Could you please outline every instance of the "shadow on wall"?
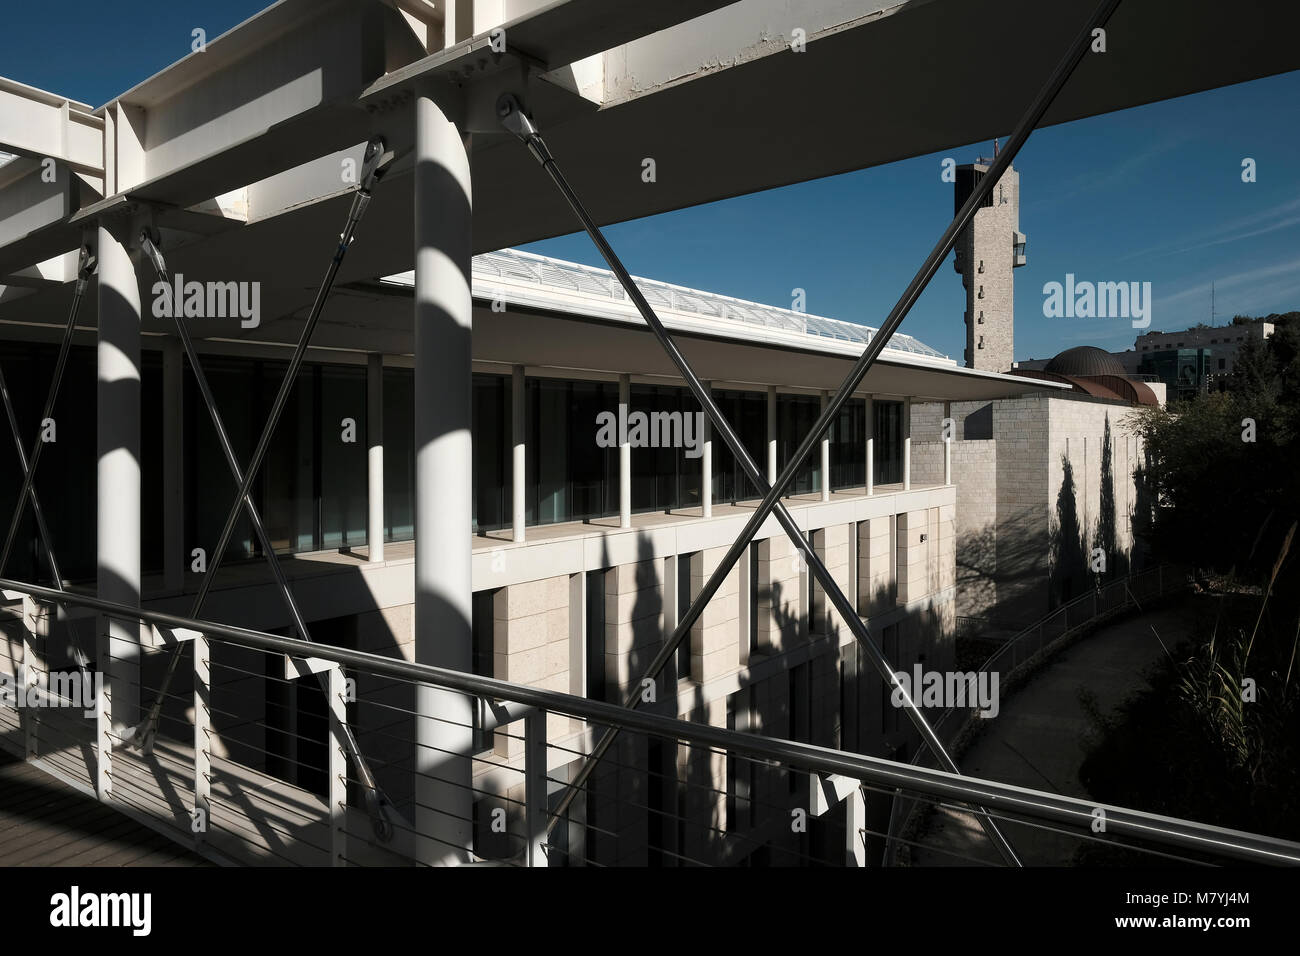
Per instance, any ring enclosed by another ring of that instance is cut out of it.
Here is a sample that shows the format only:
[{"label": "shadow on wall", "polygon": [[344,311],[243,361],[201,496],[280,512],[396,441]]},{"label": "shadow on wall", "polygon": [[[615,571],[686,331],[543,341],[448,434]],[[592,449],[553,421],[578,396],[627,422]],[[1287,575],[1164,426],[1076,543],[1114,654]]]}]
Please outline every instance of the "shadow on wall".
[{"label": "shadow on wall", "polygon": [[[1084,528],[1078,518],[1078,504],[1072,464],[1067,454],[1062,456],[1063,476],[1049,530],[1051,571],[1049,579],[1049,610],[1064,604],[1094,588],[1127,575],[1133,563],[1132,549],[1120,545],[1118,534],[1118,518],[1113,467],[1113,443],[1108,414],[1105,419],[1100,470],[1099,515],[1093,529]],[[1140,498],[1137,504],[1139,515],[1146,505]]]},{"label": "shadow on wall", "polygon": [[960,615],[981,619],[981,627],[1016,630],[1040,616],[1045,608],[1044,593],[1049,572],[1049,544],[1042,539],[1042,532],[1034,530],[1034,511],[1025,508],[997,526],[992,524],[960,536],[956,550],[956,581]]},{"label": "shadow on wall", "polygon": [[[1114,443],[1108,414],[1105,419],[1101,451],[1098,519],[1090,529],[1082,525],[1073,461],[1062,454],[1062,478],[1043,539],[1041,513],[1035,508],[1024,508],[994,524],[959,535],[957,550],[958,613],[972,619],[978,631],[1019,631],[1053,609],[1096,586],[1127,574],[1132,566],[1142,564],[1143,553],[1120,542],[1121,526],[1114,469]],[[1133,517],[1134,541],[1144,516],[1150,517],[1151,504],[1139,479]],[[972,434],[974,414],[966,419],[967,438]],[[1104,570],[1096,559],[1095,548],[1105,555]]]},{"label": "shadow on wall", "polygon": [[[819,818],[809,808],[811,782],[807,772],[631,732],[621,734],[572,807],[569,826],[559,825],[551,836],[550,865],[638,865],[656,867],[703,865],[841,865],[844,859],[846,812],[841,803]],[[619,703],[636,689],[642,709],[719,725],[732,729],[880,756],[909,758],[920,740],[905,714],[891,705],[886,685],[854,642],[839,650],[845,626],[832,615],[810,635],[803,601],[780,583],[759,590],[758,599],[769,598],[779,647],[752,651],[752,663],[772,670],[757,684],[742,670],[740,689],[726,700],[707,701],[700,682],[676,683],[672,658],[651,691],[640,678],[663,646],[663,564],[655,557],[648,534],[639,535],[636,563],[611,568],[608,549],[600,555],[605,574],[603,641],[606,700]],[[938,612],[927,607],[895,613],[896,600],[885,586],[875,598],[896,620],[887,628],[872,628],[872,636],[897,670],[944,668],[951,659],[952,634],[944,632]],[[508,792],[486,795],[479,805],[476,849],[484,858],[516,857],[524,844],[523,789],[511,777]],[[869,860],[880,859],[892,795],[868,792],[866,836]],[[789,666],[810,641],[824,642],[836,650]],[[567,768],[550,770],[554,781],[571,780],[582,760],[574,758]],[[495,809],[507,832],[494,832],[488,824]],[[553,810],[564,788],[554,787],[549,801]],[[941,709],[930,708],[924,715],[934,721]]]},{"label": "shadow on wall", "polygon": [[1081,594],[1087,578],[1087,545],[1086,534],[1078,519],[1077,494],[1072,463],[1067,455],[1062,454],[1063,478],[1058,492],[1055,511],[1049,522],[1050,569],[1049,576],[1049,605],[1054,608]]}]

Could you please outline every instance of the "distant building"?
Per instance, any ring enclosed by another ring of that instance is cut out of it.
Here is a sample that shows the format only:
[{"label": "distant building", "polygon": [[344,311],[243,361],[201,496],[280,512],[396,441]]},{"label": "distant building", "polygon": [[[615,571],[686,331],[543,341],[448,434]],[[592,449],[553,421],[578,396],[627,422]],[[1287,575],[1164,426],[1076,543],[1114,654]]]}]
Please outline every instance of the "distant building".
[{"label": "distant building", "polygon": [[[1160,403],[1164,386],[1129,379],[1115,358],[1104,350],[1085,346],[1066,350],[1037,370],[1015,369],[1011,374],[1046,383],[1068,384],[1072,390],[981,401],[918,404],[913,407],[911,464],[915,480],[932,481],[949,469],[956,488],[956,615],[962,628],[985,637],[1014,634],[1095,584],[1085,568],[1101,547],[1109,574],[1143,564],[1144,556],[1133,532],[1133,517],[1147,508],[1133,472],[1145,462],[1145,449],[1130,414],[1135,407]],[[1057,534],[1064,513],[1083,536],[1066,540]],[[951,419],[950,463],[944,460],[943,418]]]},{"label": "distant building", "polygon": [[1137,337],[1133,353],[1139,358],[1138,372],[1155,376],[1167,386],[1171,397],[1188,398],[1203,392],[1221,390],[1226,386],[1227,378],[1233,371],[1241,348],[1250,340],[1261,343],[1273,334],[1276,325],[1269,321],[1238,316],[1228,326],[1211,326],[1201,325],[1174,332],[1153,331]]},{"label": "distant building", "polygon": [[1070,384],[1075,392],[1101,399],[1125,401],[1137,405],[1161,405],[1165,392],[1157,383],[1140,381],[1128,372],[1121,361],[1113,354],[1092,346],[1079,346],[1064,351],[1050,360],[1021,362],[1010,373],[1021,376]]},{"label": "distant building", "polygon": [[[1012,368],[1014,356],[1014,268],[1026,265],[1026,238],[1018,231],[1019,173],[1010,166],[955,245],[955,269],[962,277],[966,292],[965,324],[967,333],[964,360],[966,367],[984,371],[1005,372]],[[954,194],[955,208],[959,209],[990,167],[990,161],[982,159],[974,163],[958,167]]]}]

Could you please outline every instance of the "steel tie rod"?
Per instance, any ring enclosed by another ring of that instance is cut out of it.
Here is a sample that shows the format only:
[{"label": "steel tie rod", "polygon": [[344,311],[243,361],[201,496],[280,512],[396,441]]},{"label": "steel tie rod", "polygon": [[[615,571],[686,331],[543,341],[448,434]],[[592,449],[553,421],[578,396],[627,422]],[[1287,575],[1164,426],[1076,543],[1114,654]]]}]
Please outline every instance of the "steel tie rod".
[{"label": "steel tie rod", "polygon": [[[211,558],[189,616],[198,617],[242,508],[247,511],[297,631],[304,640],[311,641],[310,632],[298,609],[250,491],[305,355],[308,343],[332,288],[340,265],[371,199],[373,187],[390,165],[394,155],[385,152],[383,139],[376,137],[367,144],[360,186],[355,195],[345,228],[318,292],[247,472],[241,469],[185,324],[177,316],[175,322],[202,396],[212,418],[224,456],[239,489],[217,547]],[[360,779],[376,837],[387,843],[393,833],[391,800],[381,790],[361,752],[350,725],[343,724],[344,745]],[[146,718],[124,736],[147,749],[154,736],[164,700],[179,663],[181,652],[179,644],[172,652],[160,689]],[[146,232],[141,239],[142,247],[153,264],[161,282],[171,283],[166,264],[152,237]]]},{"label": "steel tie rod", "polygon": [[[634,303],[755,486],[765,493],[780,524],[799,550],[826,593],[886,681],[900,694],[910,718],[936,755],[952,773],[959,770],[894,673],[892,666],[872,641],[870,633],[779,498],[777,490],[789,483],[785,475],[771,489],[744,447],[627,272],[563,176],[539,134],[510,94],[504,95],[499,109],[508,128],[515,126],[526,131],[520,135],[556,183]],[[746,546],[766,515],[760,507],[761,519],[753,519],[722,561],[705,590],[692,603],[685,616],[647,670],[645,679],[655,680]],[[563,816],[617,736],[617,729],[608,727],[570,785],[547,826],[548,834]],[[982,826],[1006,861],[1017,866],[1020,861],[991,818],[976,810]],[[624,707],[636,708],[641,698],[636,689],[625,697]],[[796,454],[786,468],[797,467],[803,460]],[[877,334],[873,342],[884,342],[888,336]]]},{"label": "steel tie rod", "polygon": [[[1007,145],[946,230],[844,382],[772,487],[768,486],[751,459],[675,346],[596,226],[562,176],[535,127],[510,95],[502,98],[498,108],[503,124],[527,145],[558,186],[645,319],[678,368],[756,486],[767,491],[760,506],[648,670],[648,677],[655,679],[770,512],[774,512],[798,546],[829,597],[892,688],[900,692],[912,720],[938,759],[954,772],[955,764],[902,687],[865,627],[779,500],[780,494],[865,375],[978,208],[1005,171],[1088,50],[1094,30],[1107,22],[1120,0],[1103,0],[1019,123]],[[547,830],[564,814],[601,756],[607,751],[617,733],[612,728],[605,733],[567,791]],[[991,839],[1009,862],[1020,862],[986,813],[977,815]],[[640,695],[629,695],[625,706],[637,707]]]},{"label": "steel tie rod", "polygon": [[[0,369],[0,390],[24,475],[17,500],[0,557],[0,573],[7,564],[27,499],[30,497],[39,532],[56,588],[63,591],[61,575],[52,547],[51,540],[34,484],[35,474],[45,443],[41,438],[39,429],[29,458],[22,445],[21,436],[2,369]],[[90,248],[84,245],[80,251],[77,279],[73,298],[40,423],[50,418],[55,407],[72,342],[77,315],[90,278],[96,271],[97,261]]]},{"label": "steel tie rod", "polygon": [[373,186],[382,178],[393,158],[392,153],[385,153],[384,140],[377,138],[369,142],[364,156],[360,188],[356,192],[346,225],[300,336],[235,500],[230,509],[217,546],[200,585],[192,616],[196,616],[203,605],[238,519],[242,500],[248,496],[262,464],[305,357],[306,350],[332,288],[341,263],[352,241],[355,229],[363,217],[371,199]]},{"label": "steel tie rod", "polygon": [[[755,485],[772,500],[772,510],[830,599],[885,680],[900,694],[910,718],[936,755],[952,773],[958,769],[894,672],[892,666],[872,641],[867,628],[802,533],[798,525],[762,475],[744,447],[627,272],[567,182],[531,121],[523,114],[513,96],[505,94],[499,108],[508,129],[514,125],[526,131],[519,138],[524,139],[557,185],[684,379]],[[575,778],[548,822],[548,834],[566,811],[617,736],[617,730],[608,727]],[[650,665],[644,679],[655,680],[717,588],[699,594],[673,634]],[[1020,861],[991,818],[979,812],[980,822],[1007,862],[1018,866]],[[719,585],[754,534],[747,526],[713,576]],[[635,708],[641,700],[636,689],[625,696],[624,707]],[[788,466],[798,467],[803,459],[796,455]],[[784,488],[789,478],[776,482],[775,489]],[[884,342],[888,336],[877,335],[872,341]],[[765,516],[757,521],[751,520],[755,530]]]}]

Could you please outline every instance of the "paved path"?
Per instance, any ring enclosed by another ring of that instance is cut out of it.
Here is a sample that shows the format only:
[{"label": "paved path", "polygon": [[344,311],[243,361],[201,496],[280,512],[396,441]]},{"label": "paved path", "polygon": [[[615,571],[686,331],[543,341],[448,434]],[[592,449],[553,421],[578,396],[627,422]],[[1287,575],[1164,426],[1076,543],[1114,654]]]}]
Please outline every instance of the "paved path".
[{"label": "paved path", "polygon": [[[1127,696],[1148,685],[1143,673],[1165,653],[1157,634],[1171,648],[1191,624],[1187,607],[1175,606],[1146,615],[1136,615],[1099,630],[1056,656],[1026,684],[1002,701],[1000,714],[958,761],[964,774],[1085,799],[1089,797],[1077,776],[1085,755],[1085,735],[1092,729],[1079,700],[1084,688],[1094,694],[1099,712],[1110,715]],[[931,814],[919,839],[923,846],[912,848],[913,865],[970,865],[1001,862],[971,814],[943,808]],[[1001,828],[1025,863],[1035,865],[1068,865],[1081,840],[1022,824],[1004,823]]]},{"label": "paved path", "polygon": [[181,846],[5,752],[0,752],[0,866],[184,866],[207,865],[206,861]]}]

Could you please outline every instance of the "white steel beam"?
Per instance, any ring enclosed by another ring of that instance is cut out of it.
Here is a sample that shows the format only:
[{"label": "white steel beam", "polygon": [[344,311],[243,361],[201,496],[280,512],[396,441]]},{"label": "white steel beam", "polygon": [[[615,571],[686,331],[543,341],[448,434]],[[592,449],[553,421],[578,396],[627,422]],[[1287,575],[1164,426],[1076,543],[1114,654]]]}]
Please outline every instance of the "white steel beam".
[{"label": "white steel beam", "polygon": [[88,106],[0,76],[0,151],[8,151],[39,160],[49,158],[62,165],[93,176],[103,176],[103,119],[93,114]]}]

